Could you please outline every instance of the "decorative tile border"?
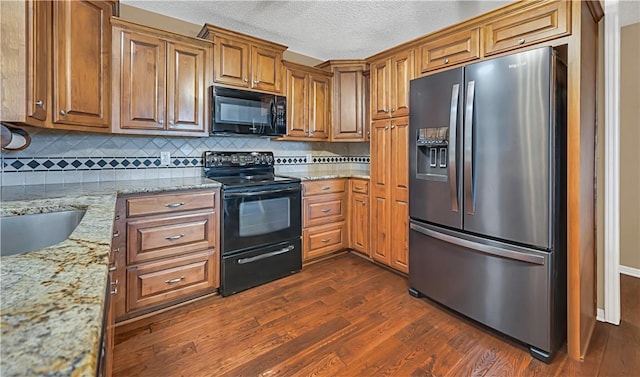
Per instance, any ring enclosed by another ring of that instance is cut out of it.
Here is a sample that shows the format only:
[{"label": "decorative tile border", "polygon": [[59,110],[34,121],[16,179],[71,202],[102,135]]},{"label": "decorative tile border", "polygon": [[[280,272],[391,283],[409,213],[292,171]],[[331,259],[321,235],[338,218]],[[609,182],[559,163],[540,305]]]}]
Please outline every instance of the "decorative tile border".
[{"label": "decorative tile border", "polygon": [[[201,156],[182,156],[172,158],[169,166],[162,166],[159,158],[147,157],[49,157],[2,157],[2,172],[37,172],[105,170],[171,168],[190,168],[203,166]],[[370,156],[312,156],[312,162],[307,162],[307,156],[275,156],[275,166],[288,165],[359,163],[370,164]]]}]

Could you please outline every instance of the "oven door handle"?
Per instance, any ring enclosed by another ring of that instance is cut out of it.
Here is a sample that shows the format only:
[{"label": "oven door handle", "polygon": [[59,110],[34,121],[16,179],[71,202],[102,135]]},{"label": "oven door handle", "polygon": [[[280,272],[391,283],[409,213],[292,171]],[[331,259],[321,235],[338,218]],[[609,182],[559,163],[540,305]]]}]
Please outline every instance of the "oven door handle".
[{"label": "oven door handle", "polygon": [[297,187],[292,188],[272,190],[266,190],[251,192],[229,193],[224,193],[224,198],[244,197],[248,197],[261,195],[268,194],[279,193],[292,192],[301,191],[301,188]]},{"label": "oven door handle", "polygon": [[244,258],[238,259],[237,263],[240,264],[245,264],[257,261],[268,258],[274,256],[286,253],[295,249],[296,248],[292,245],[289,246],[280,250],[275,251],[248,258]]}]

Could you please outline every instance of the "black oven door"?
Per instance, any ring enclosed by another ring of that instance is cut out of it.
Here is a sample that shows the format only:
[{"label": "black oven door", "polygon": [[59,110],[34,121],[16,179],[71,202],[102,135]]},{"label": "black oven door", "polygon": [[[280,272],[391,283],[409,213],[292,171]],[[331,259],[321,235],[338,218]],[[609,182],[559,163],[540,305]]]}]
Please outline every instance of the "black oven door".
[{"label": "black oven door", "polygon": [[223,235],[221,245],[223,255],[269,244],[300,238],[302,229],[301,222],[301,185],[297,183],[289,184],[262,186],[238,189],[224,190],[223,197]]}]

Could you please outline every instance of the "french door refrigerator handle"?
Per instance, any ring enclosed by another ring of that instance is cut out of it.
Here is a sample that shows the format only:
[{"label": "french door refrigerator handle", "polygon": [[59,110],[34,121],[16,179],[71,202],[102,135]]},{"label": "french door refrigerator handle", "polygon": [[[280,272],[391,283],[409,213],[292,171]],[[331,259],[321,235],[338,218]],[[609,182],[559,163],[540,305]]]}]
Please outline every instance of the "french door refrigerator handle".
[{"label": "french door refrigerator handle", "polygon": [[473,171],[473,119],[474,103],[475,81],[469,81],[467,85],[467,92],[465,110],[465,126],[464,131],[465,135],[464,142],[464,171],[465,179],[464,183],[465,191],[465,201],[468,214],[473,215],[475,211],[475,196],[474,189],[475,183],[473,180],[474,176]]},{"label": "french door refrigerator handle", "polygon": [[450,112],[449,137],[448,154],[449,181],[451,200],[451,208],[453,212],[459,212],[459,204],[457,187],[457,167],[456,163],[457,139],[457,121],[459,93],[459,84],[453,84],[452,89]]},{"label": "french door refrigerator handle", "polygon": [[489,245],[482,244],[441,233],[428,229],[414,223],[410,223],[410,228],[429,237],[435,238],[448,243],[453,244],[494,256],[520,261],[532,264],[541,265],[545,265],[545,258],[542,256],[523,253]]}]

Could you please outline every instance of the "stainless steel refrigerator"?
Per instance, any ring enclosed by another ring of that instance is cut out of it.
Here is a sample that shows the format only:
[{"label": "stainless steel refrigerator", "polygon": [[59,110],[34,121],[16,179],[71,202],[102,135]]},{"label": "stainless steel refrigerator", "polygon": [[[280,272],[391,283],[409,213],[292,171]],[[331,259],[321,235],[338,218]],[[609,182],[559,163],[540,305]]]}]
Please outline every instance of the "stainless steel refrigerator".
[{"label": "stainless steel refrigerator", "polygon": [[566,68],[552,48],[548,47],[496,58],[412,80],[410,86],[409,206],[410,210],[409,265],[410,293],[417,297],[424,296],[526,344],[535,358],[549,362],[566,337],[566,154]]}]

